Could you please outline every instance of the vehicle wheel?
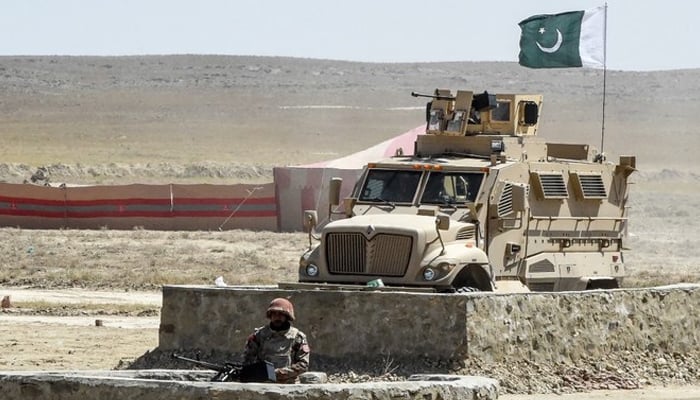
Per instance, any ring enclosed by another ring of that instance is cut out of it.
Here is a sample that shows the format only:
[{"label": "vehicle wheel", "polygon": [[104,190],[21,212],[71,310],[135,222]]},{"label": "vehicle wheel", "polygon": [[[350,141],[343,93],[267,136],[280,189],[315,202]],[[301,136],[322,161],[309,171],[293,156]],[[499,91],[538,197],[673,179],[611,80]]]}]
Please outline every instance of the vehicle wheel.
[{"label": "vehicle wheel", "polygon": [[456,277],[451,283],[451,285],[456,293],[465,293],[487,291],[492,291],[493,289],[489,275],[484,266],[480,265],[467,265],[461,269]]}]

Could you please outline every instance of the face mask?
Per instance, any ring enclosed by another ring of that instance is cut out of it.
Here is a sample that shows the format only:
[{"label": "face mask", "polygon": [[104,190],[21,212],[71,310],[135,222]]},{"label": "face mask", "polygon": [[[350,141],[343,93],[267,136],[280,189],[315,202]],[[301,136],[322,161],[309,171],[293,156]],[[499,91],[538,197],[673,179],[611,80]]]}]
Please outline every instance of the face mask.
[{"label": "face mask", "polygon": [[270,328],[275,331],[281,331],[288,330],[291,326],[290,322],[285,320],[286,321],[271,321],[270,324]]}]

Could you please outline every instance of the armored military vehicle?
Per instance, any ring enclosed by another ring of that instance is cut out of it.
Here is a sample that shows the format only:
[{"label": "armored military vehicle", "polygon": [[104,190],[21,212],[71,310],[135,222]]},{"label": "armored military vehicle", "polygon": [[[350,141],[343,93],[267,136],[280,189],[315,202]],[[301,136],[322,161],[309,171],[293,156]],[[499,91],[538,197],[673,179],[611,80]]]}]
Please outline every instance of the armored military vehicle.
[{"label": "armored military vehicle", "polygon": [[[624,277],[623,242],[626,238],[628,177],[635,170],[636,157],[622,155],[617,163],[606,161],[605,156],[589,145],[546,142],[537,136],[543,97],[539,95],[495,94],[437,89],[433,95],[412,95],[430,97],[426,111],[426,133],[417,137],[413,155],[398,155],[368,164],[356,184],[350,198],[344,199],[342,215],[319,228],[315,210],[304,213],[311,245],[300,259],[299,282],[306,283],[401,286],[442,291],[560,291],[618,287]],[[331,203],[338,206],[340,181],[336,180],[331,185]]]}]

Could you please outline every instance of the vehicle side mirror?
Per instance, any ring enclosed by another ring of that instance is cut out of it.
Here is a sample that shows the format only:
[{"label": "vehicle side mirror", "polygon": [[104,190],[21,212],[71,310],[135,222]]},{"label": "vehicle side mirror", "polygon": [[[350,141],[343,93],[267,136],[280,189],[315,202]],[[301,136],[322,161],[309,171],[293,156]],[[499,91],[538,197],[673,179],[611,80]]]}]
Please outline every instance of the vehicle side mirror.
[{"label": "vehicle side mirror", "polygon": [[318,219],[317,211],[315,210],[306,210],[304,213],[304,229],[308,232],[310,232],[316,227]]},{"label": "vehicle side mirror", "polygon": [[445,214],[438,214],[435,221],[436,225],[436,232],[442,248],[440,255],[445,255],[445,246],[439,230],[449,230],[450,224],[450,217]]},{"label": "vehicle side mirror", "polygon": [[438,230],[449,230],[450,226],[450,218],[448,215],[442,214],[438,214],[436,218],[436,226]]},{"label": "vehicle side mirror", "polygon": [[338,177],[333,177],[330,182],[329,191],[329,205],[336,206],[340,204],[340,195],[343,179]]}]

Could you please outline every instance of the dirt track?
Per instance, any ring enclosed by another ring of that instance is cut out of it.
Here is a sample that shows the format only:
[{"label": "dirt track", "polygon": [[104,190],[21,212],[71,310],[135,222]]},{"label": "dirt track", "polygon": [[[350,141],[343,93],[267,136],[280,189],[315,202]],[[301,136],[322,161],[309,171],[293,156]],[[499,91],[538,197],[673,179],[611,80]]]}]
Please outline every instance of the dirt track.
[{"label": "dirt track", "polygon": [[[155,323],[156,327],[144,328],[144,320],[121,322],[105,319],[105,326],[97,327],[94,323],[95,318],[53,317],[31,317],[30,319],[12,316],[3,316],[0,320],[0,336],[4,339],[0,343],[0,370],[65,370],[112,369],[124,362],[129,363],[147,351],[157,346],[158,331],[157,326],[157,319],[148,321],[149,326]],[[119,326],[129,326],[128,330]]]},{"label": "dirt track", "polygon": [[162,297],[160,292],[133,291],[101,291],[78,289],[66,289],[56,290],[15,287],[6,287],[0,286],[0,295],[5,296],[10,296],[12,301],[19,302],[31,302],[42,301],[56,303],[67,304],[137,304],[150,305],[160,307],[162,304]]},{"label": "dirt track", "polygon": [[[159,317],[118,316],[93,314],[83,311],[75,315],[45,315],[50,312],[45,309],[24,310],[13,307],[0,312],[0,361],[0,370],[53,370],[111,369],[123,362],[130,362],[147,351],[157,346]],[[9,296],[12,302],[19,304],[38,302],[45,305],[88,304],[104,305],[104,309],[125,304],[142,304],[160,307],[161,299],[159,293],[143,292],[104,292],[75,289],[55,290],[27,289],[0,287],[0,297]],[[102,326],[96,326],[96,320],[100,320]],[[52,309],[49,314],[57,314]]]}]

